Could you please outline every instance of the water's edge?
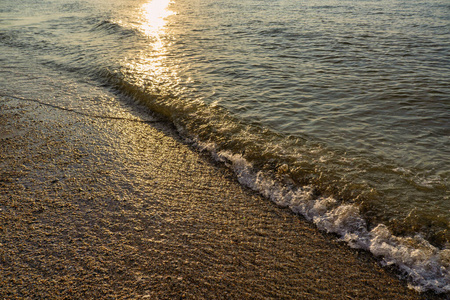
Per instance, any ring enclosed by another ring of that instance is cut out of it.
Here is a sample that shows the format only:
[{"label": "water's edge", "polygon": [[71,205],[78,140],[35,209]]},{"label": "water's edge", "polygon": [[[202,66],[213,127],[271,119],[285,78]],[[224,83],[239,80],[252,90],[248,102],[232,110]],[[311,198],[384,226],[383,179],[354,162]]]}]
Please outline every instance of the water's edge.
[{"label": "water's edge", "polygon": [[408,287],[419,292],[433,291],[439,294],[450,292],[450,275],[448,271],[450,266],[450,250],[436,248],[418,234],[414,238],[394,236],[384,224],[380,224],[372,230],[368,230],[367,223],[360,213],[359,208],[353,204],[340,203],[332,197],[317,196],[314,186],[308,185],[300,188],[286,185],[272,175],[256,169],[244,158],[238,154],[234,154],[228,151],[217,151],[214,144],[201,142],[195,137],[188,137],[184,129],[177,125],[178,132],[185,137],[185,141],[201,152],[207,151],[215,161],[222,163],[232,170],[241,184],[259,193],[279,206],[288,208],[295,213],[300,215],[316,225],[318,229],[331,233],[337,234],[340,240],[347,243],[351,248],[362,249],[368,251],[378,258],[382,266],[393,266],[399,270],[403,278],[407,280]]}]

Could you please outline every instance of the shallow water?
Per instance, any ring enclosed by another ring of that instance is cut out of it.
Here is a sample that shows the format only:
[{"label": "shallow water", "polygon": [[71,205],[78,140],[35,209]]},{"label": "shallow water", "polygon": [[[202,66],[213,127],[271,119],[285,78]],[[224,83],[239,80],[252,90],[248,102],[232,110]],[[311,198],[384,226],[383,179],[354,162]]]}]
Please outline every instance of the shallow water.
[{"label": "shallow water", "polygon": [[[337,233],[352,246],[366,249],[385,258],[386,264],[396,264],[411,277],[412,286],[420,290],[449,291],[450,195],[449,191],[450,131],[450,5],[445,1],[316,1],[305,3],[297,1],[193,1],[179,0],[49,1],[31,1],[1,3],[0,44],[5,93],[45,99],[46,90],[23,91],[10,75],[19,72],[36,76],[36,64],[66,74],[82,82],[91,82],[130,96],[173,121],[185,137],[200,148],[207,150],[234,169],[240,181],[275,201],[303,215],[325,230]],[[7,54],[19,52],[24,61],[11,63]],[[54,89],[66,89],[62,84]]]}]

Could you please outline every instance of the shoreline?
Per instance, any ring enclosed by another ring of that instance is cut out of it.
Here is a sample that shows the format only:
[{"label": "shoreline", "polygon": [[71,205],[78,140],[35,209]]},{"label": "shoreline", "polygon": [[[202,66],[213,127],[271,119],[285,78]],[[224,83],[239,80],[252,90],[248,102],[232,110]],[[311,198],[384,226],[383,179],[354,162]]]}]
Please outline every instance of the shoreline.
[{"label": "shoreline", "polygon": [[352,249],[336,240],[332,235],[321,232],[301,217],[279,207],[238,183],[232,172],[184,143],[172,127],[163,120],[146,121],[150,116],[140,113],[129,103],[122,119],[74,113],[71,109],[60,110],[55,103],[46,104],[0,96],[0,208],[2,240],[0,250],[0,298],[139,299],[279,298],[288,299],[445,299],[446,295],[436,295],[431,292],[420,294],[408,289],[405,282],[397,279],[396,272],[381,268],[369,253]]}]

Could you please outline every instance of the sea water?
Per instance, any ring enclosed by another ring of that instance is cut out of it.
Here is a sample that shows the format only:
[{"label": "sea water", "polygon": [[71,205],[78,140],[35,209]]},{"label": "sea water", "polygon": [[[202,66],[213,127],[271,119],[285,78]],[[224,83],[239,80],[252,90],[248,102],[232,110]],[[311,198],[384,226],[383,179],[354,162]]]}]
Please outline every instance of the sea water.
[{"label": "sea water", "polygon": [[[207,151],[234,170],[241,183],[257,191],[281,206],[288,207],[316,224],[320,229],[335,233],[351,246],[368,250],[380,258],[383,264],[396,266],[407,278],[411,287],[421,291],[450,292],[450,3],[445,0],[418,1],[244,0],[70,0],[17,1],[5,0],[0,3],[0,50],[2,96],[27,95],[45,101],[46,90],[23,91],[13,74],[32,74],[38,76],[58,72],[81,82],[88,82],[130,97],[173,122],[182,136],[201,151]],[[55,83],[55,90],[66,88],[63,83]]]}]

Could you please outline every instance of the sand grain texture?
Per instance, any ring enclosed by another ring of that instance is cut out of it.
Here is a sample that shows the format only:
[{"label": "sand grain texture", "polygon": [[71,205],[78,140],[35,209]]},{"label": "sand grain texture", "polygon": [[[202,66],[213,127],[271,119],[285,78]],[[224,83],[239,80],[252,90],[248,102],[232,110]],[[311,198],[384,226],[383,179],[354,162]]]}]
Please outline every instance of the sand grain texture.
[{"label": "sand grain texture", "polygon": [[[420,295],[410,290],[391,273],[379,267],[368,254],[347,248],[329,235],[320,232],[301,218],[274,205],[270,201],[239,185],[234,176],[228,169],[211,161],[207,155],[197,153],[182,141],[166,122],[151,124],[87,116],[30,101],[0,97],[0,299],[296,299],[432,299],[434,294]],[[141,117],[130,103],[128,115],[136,119]]]}]

